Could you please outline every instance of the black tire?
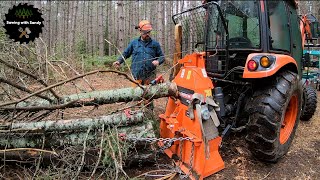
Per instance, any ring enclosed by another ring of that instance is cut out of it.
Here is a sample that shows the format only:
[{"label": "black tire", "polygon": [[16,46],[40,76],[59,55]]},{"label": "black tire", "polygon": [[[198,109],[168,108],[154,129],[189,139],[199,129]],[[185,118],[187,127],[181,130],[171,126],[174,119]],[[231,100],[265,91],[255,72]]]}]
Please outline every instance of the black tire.
[{"label": "black tire", "polygon": [[[299,122],[302,103],[302,90],[297,74],[289,71],[285,71],[280,73],[279,73],[267,81],[262,81],[266,83],[266,85],[260,89],[255,91],[252,100],[250,101],[251,105],[249,109],[249,120],[247,126],[247,133],[246,140],[247,140],[249,149],[255,158],[270,162],[276,162],[287,153],[292,141]],[[283,131],[286,127],[290,127],[285,137]],[[293,112],[293,116],[286,116],[287,113]],[[283,125],[283,123],[288,124],[287,121],[291,122],[289,126]],[[280,129],[282,133],[280,137]]]},{"label": "black tire", "polygon": [[303,90],[303,105],[300,120],[307,121],[309,121],[312,117],[314,114],[316,110],[317,104],[317,93],[316,89],[311,86],[306,86]]}]

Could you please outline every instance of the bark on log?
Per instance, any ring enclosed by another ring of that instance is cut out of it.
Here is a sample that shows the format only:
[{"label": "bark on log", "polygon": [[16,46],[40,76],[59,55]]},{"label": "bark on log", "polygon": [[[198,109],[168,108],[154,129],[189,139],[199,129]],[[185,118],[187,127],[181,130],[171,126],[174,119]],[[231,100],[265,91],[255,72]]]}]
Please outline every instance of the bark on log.
[{"label": "bark on log", "polygon": [[140,111],[133,114],[128,117],[125,113],[119,113],[106,116],[95,117],[91,118],[76,119],[51,121],[27,122],[9,123],[5,125],[0,125],[0,133],[11,132],[30,132],[35,131],[40,132],[63,131],[71,131],[69,130],[75,131],[86,130],[90,127],[94,129],[102,127],[102,125],[109,126],[126,126],[137,123],[142,122],[145,117],[146,117],[146,113]]},{"label": "bark on log", "polygon": [[[67,131],[54,132],[33,133],[28,131],[16,133],[12,132],[8,133],[0,133],[0,146],[3,150],[6,146],[6,149],[19,148],[40,148],[44,145],[45,148],[56,148],[68,146],[80,146],[84,144],[85,138],[89,147],[93,147],[97,146],[100,142],[101,132],[98,131],[98,129],[92,129],[88,135],[86,130],[76,132],[71,130]],[[151,121],[147,121],[138,124],[127,127],[119,127],[118,132],[121,137],[132,138],[155,137],[155,132],[153,131],[153,127]]]},{"label": "bark on log", "polygon": [[[153,86],[145,87],[145,91],[139,87],[135,88],[125,88],[112,90],[96,91],[91,91],[93,92],[75,94],[62,97],[59,106],[56,104],[52,104],[45,100],[41,100],[25,102],[19,102],[16,106],[12,106],[4,107],[0,108],[0,112],[3,111],[20,110],[31,110],[31,107],[41,107],[43,108],[53,106],[60,107],[65,108],[69,108],[83,106],[89,106],[106,104],[110,104],[118,102],[123,102],[138,101],[144,99],[154,99],[171,96],[177,96],[177,89],[175,83],[163,83]],[[27,107],[30,109],[25,109]]]},{"label": "bark on log", "polygon": [[71,95],[64,98],[64,103],[66,103],[74,100],[85,99],[94,99],[94,102],[98,104],[110,104],[118,102],[123,102],[138,101],[143,99],[141,98],[149,99],[151,98],[156,99],[158,98],[170,96],[169,91],[170,93],[169,88],[171,83],[165,83],[154,86],[150,86],[144,91],[140,88],[139,87],[135,88],[126,88],[113,90],[101,91],[95,91],[87,93],[83,93]]}]

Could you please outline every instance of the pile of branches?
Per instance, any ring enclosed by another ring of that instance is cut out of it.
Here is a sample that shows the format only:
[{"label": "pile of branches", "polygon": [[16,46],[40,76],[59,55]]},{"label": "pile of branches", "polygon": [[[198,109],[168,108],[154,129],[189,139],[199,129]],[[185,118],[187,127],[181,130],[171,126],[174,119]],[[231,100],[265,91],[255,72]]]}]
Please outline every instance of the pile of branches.
[{"label": "pile of branches", "polygon": [[[151,87],[143,87],[136,83],[128,74],[113,70],[97,70],[81,74],[66,61],[53,61],[45,55],[41,57],[36,50],[36,46],[18,45],[14,43],[0,40],[0,46],[2,50],[0,54],[0,159],[4,164],[0,167],[0,174],[3,178],[14,177],[23,179],[48,177],[56,179],[76,179],[82,176],[93,178],[105,176],[109,178],[129,177],[123,169],[126,163],[132,163],[138,159],[150,160],[150,156],[155,156],[154,151],[147,155],[139,156],[136,142],[129,139],[146,138],[155,138],[154,127],[154,115],[146,110],[146,106],[155,98],[168,96],[169,83]],[[94,91],[95,89],[86,77],[98,73],[117,73],[129,81],[136,84],[138,88],[126,88],[117,90],[101,91]],[[64,120],[64,114],[69,108],[73,109],[91,107],[90,113],[102,106],[120,102],[127,102],[104,116],[85,118],[72,119]],[[64,95],[63,88],[59,88],[67,83],[72,83],[76,89],[80,89],[83,93]],[[90,88],[89,92],[73,82],[81,78]],[[66,66],[74,72],[73,77],[67,77],[63,70]],[[151,146],[141,146],[149,150]],[[18,167],[13,169],[9,166]],[[60,64],[65,65],[63,69]],[[59,76],[52,75],[57,73]]]}]

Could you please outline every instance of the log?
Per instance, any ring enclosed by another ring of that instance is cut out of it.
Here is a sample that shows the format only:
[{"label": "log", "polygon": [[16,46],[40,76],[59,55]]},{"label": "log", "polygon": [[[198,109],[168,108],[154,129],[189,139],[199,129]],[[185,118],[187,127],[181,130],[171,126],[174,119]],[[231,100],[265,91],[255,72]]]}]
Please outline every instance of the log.
[{"label": "log", "polygon": [[139,87],[133,88],[125,88],[112,90],[96,91],[85,93],[74,94],[62,97],[60,103],[50,103],[49,101],[43,100],[23,101],[14,106],[10,105],[11,106],[1,107],[0,111],[24,110],[31,111],[36,109],[37,110],[45,109],[50,110],[53,106],[57,109],[71,108],[75,107],[86,106],[92,106],[97,105],[110,104],[118,102],[122,102],[139,101],[145,99],[154,99],[171,96],[177,96],[177,88],[175,83],[164,83],[152,86],[145,87],[145,91]]},{"label": "log", "polygon": [[[6,149],[19,148],[42,148],[43,145],[45,149],[46,148],[56,148],[70,146],[82,146],[85,140],[87,141],[88,147],[94,147],[98,146],[100,142],[101,132],[97,128],[95,129],[92,128],[89,134],[87,134],[87,130],[81,131],[73,131],[73,129],[67,131],[63,131],[55,132],[56,131],[48,132],[29,132],[27,131],[21,132],[0,133],[0,146],[3,150],[6,146]],[[151,121],[142,122],[132,126],[124,127],[119,127],[118,132],[120,136],[129,139],[134,138],[151,137],[155,137],[155,133]]]},{"label": "log", "polygon": [[39,132],[64,131],[70,130],[74,131],[78,131],[87,130],[90,126],[92,129],[101,128],[102,125],[109,126],[126,126],[142,122],[145,117],[147,113],[140,111],[135,113],[128,116],[124,113],[118,113],[110,115],[90,118],[75,119],[65,120],[50,120],[35,122],[27,122],[9,123],[0,126],[0,133],[15,132],[30,132],[35,131]]}]

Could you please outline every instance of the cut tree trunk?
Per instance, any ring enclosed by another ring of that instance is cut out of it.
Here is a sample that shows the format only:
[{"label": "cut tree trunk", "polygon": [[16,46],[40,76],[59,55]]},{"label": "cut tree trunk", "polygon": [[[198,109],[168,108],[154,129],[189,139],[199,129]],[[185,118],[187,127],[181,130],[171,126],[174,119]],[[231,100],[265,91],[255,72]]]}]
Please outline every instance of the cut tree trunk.
[{"label": "cut tree trunk", "polygon": [[[97,117],[89,118],[78,119],[64,120],[50,120],[35,122],[27,122],[9,123],[0,127],[0,132],[22,132],[26,131],[30,132],[35,131],[45,132],[54,131],[77,130],[77,131],[81,130],[85,130],[89,128],[89,127],[94,128],[99,128],[103,125],[114,126],[126,126],[137,123],[142,122],[144,117],[145,113],[141,112],[136,112],[138,113],[127,115],[124,113],[120,113],[109,115]],[[6,128],[8,130],[2,130]]]},{"label": "cut tree trunk", "polygon": [[[138,112],[129,118],[123,113],[115,115],[105,116],[102,117],[89,119],[90,118],[69,120],[47,121],[23,123],[13,123],[10,125],[2,126],[2,128],[6,128],[8,130],[0,130],[0,147],[8,149],[15,148],[45,148],[60,147],[68,145],[76,146],[81,145],[86,141],[93,146],[99,145],[99,137],[101,137],[101,132],[98,130],[104,127],[109,127],[113,126],[113,128],[117,127],[119,136],[128,139],[132,138],[155,137],[151,121],[146,121],[147,117],[144,113]],[[88,131],[89,127],[91,131]]]},{"label": "cut tree trunk", "polygon": [[112,90],[96,91],[91,91],[93,92],[75,94],[66,96],[61,98],[60,104],[51,104],[45,100],[39,100],[26,102],[21,102],[14,106],[1,107],[0,112],[16,110],[36,111],[43,110],[63,109],[68,108],[78,107],[85,106],[92,106],[106,104],[110,104],[118,102],[122,102],[139,101],[145,99],[149,100],[154,99],[171,96],[176,96],[177,89],[175,83],[164,83],[152,86],[145,87],[145,91],[139,87],[135,88],[125,88]]}]

